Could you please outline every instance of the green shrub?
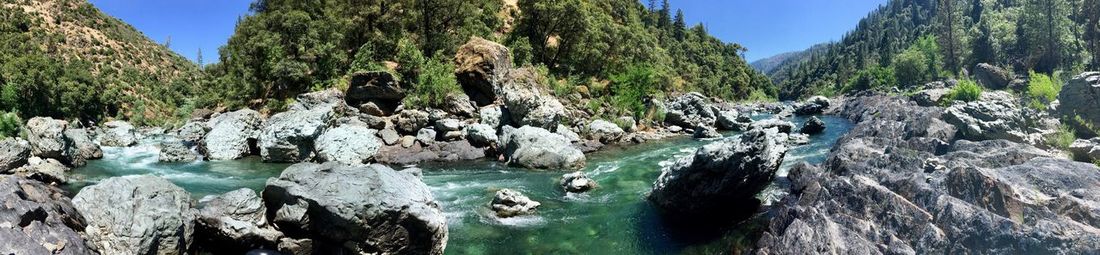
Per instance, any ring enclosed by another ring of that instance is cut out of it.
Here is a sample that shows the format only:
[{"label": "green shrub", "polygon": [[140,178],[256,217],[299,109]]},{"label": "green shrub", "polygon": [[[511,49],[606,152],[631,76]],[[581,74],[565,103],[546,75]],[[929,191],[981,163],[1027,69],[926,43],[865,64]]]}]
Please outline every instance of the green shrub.
[{"label": "green shrub", "polygon": [[768,94],[764,90],[760,89],[752,89],[747,97],[745,101],[752,102],[772,102],[777,101],[775,97]]},{"label": "green shrub", "polygon": [[620,73],[614,74],[610,77],[611,83],[612,106],[621,112],[633,114],[633,116],[640,116],[644,115],[646,108],[645,101],[646,97],[656,93],[655,85],[659,82],[659,75],[652,67],[646,66],[633,66]]},{"label": "green shrub", "polygon": [[1032,71],[1029,75],[1028,95],[1030,99],[1029,106],[1034,109],[1039,110],[1045,110],[1050,103],[1057,99],[1058,94],[1061,90],[1061,82],[1056,78],[1040,73]]},{"label": "green shrub", "polygon": [[860,70],[853,79],[849,80],[849,83],[844,87],[843,92],[861,91],[868,90],[883,90],[896,87],[899,85],[893,68],[883,67],[872,67],[872,68]]},{"label": "green shrub", "polygon": [[461,93],[461,88],[458,84],[454,72],[454,64],[441,57],[436,57],[422,63],[421,69],[411,92],[405,99],[406,105],[416,108],[426,107],[439,106],[444,104],[447,96],[453,93]]},{"label": "green shrub", "polygon": [[905,87],[921,85],[934,79],[941,73],[940,69],[942,61],[939,57],[940,51],[936,36],[930,35],[921,38],[906,50],[896,56],[893,63],[897,79],[898,84]]},{"label": "green shrub", "polygon": [[975,82],[971,80],[960,80],[958,85],[953,88],[944,98],[945,102],[958,101],[971,102],[980,99],[982,91],[982,88]]},{"label": "green shrub", "polygon": [[14,137],[19,136],[22,130],[23,121],[16,112],[0,112],[0,139],[10,137]]},{"label": "green shrub", "polygon": [[1048,135],[1045,140],[1047,145],[1056,148],[1064,150],[1068,149],[1071,144],[1077,139],[1074,130],[1070,126],[1064,125],[1054,133]]}]

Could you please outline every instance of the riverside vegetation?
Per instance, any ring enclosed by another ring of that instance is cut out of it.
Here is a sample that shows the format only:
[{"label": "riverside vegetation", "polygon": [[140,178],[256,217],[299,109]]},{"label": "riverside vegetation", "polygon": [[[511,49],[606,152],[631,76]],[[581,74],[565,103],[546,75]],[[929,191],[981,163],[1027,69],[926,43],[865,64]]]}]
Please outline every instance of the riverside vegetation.
[{"label": "riverside vegetation", "polygon": [[668,2],[623,0],[511,1],[255,1],[214,64],[191,63],[81,0],[2,0],[0,19],[0,128],[0,232],[0,254],[182,254],[187,253],[382,254],[589,253],[601,254],[734,253],[774,254],[837,253],[1095,253],[1100,250],[1100,190],[1100,128],[1100,73],[1083,70],[1099,68],[1100,5],[1085,0],[893,0],[872,13],[841,41],[771,58],[752,67],[739,56],[746,48],[712,38],[701,24],[689,27]]}]

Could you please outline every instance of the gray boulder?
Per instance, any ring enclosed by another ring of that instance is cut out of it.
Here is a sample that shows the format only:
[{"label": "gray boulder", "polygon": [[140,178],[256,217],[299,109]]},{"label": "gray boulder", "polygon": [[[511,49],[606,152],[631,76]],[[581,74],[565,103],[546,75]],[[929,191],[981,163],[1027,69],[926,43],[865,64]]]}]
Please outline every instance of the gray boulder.
[{"label": "gray boulder", "polygon": [[743,131],[748,129],[751,125],[751,119],[746,116],[742,117],[738,112],[733,110],[727,111],[720,111],[717,117],[716,123],[716,127],[722,130],[735,131]]},{"label": "gray boulder", "polygon": [[443,119],[435,122],[434,126],[436,131],[442,132],[461,131],[465,127],[466,123],[456,119],[451,119]]},{"label": "gray boulder", "polygon": [[589,177],[583,172],[578,171],[563,175],[561,179],[559,184],[566,192],[573,193],[581,193],[586,192],[597,187],[597,182]]},{"label": "gray boulder", "polygon": [[576,143],[581,141],[581,139],[580,135],[575,132],[569,127],[562,125],[559,124],[556,131],[554,132],[565,137],[568,141],[572,143]]},{"label": "gray boulder", "polygon": [[31,148],[28,142],[19,138],[7,138],[0,141],[0,174],[5,174],[14,169],[22,166],[26,164],[28,159],[31,155]]},{"label": "gray boulder", "polygon": [[202,143],[206,135],[211,129],[206,122],[198,121],[193,121],[185,124],[175,131],[175,136],[187,143],[193,145],[197,145]]},{"label": "gray boulder", "polygon": [[269,180],[262,196],[267,207],[267,217],[290,238],[308,238],[321,243],[312,245],[316,252],[327,253],[437,254],[442,254],[446,246],[448,232],[446,219],[427,186],[415,175],[405,172],[399,172],[382,165],[350,166],[334,163],[317,164],[311,163],[301,163],[290,166],[280,176]]},{"label": "gray boulder", "polygon": [[192,243],[192,236],[194,228],[194,212],[191,206],[190,194],[181,188],[162,178],[148,175],[137,176],[113,177],[83,188],[72,200],[73,206],[87,219],[87,226],[84,230],[88,244],[103,254],[186,254]]},{"label": "gray boulder", "polygon": [[104,123],[103,133],[99,137],[99,141],[101,145],[111,147],[128,147],[137,144],[138,141],[137,136],[137,132],[134,126],[127,122],[123,121],[119,121],[111,121]]},{"label": "gray boulder", "polygon": [[477,116],[478,110],[475,106],[475,103],[471,102],[470,97],[465,94],[457,93],[453,93],[447,95],[444,101],[444,105],[442,106],[442,110],[450,114],[461,117],[466,117],[468,118]]},{"label": "gray boulder", "polygon": [[201,159],[198,154],[191,150],[184,141],[176,139],[168,139],[170,140],[163,141],[158,144],[159,154],[158,160],[161,162],[191,162]]},{"label": "gray boulder", "polygon": [[[233,112],[222,114],[206,123],[211,129],[205,135],[202,143],[207,159],[212,160],[232,160],[242,158],[251,154],[254,149],[256,139],[259,137],[260,130],[263,124],[263,120],[258,112],[248,109],[244,109]],[[194,124],[188,129],[194,129],[188,132],[196,132],[186,136],[187,140],[194,139],[200,129],[204,129],[201,124]]]},{"label": "gray boulder", "polygon": [[490,205],[491,209],[496,213],[497,217],[505,218],[529,214],[533,214],[537,208],[542,204],[532,200],[520,192],[509,189],[501,189],[495,193],[494,198]]},{"label": "gray boulder", "polygon": [[755,122],[751,125],[752,129],[766,129],[777,128],[780,133],[785,133],[790,134],[794,129],[794,124],[788,121],[781,120],[777,119],[768,119]]},{"label": "gray boulder", "polygon": [[334,110],[321,108],[323,109],[289,111],[276,114],[270,117],[259,136],[259,143],[261,158],[266,162],[303,162],[314,158],[314,141],[336,117]]},{"label": "gray boulder", "polygon": [[64,159],[69,164],[75,167],[84,166],[88,160],[103,158],[103,152],[99,145],[95,144],[89,136],[87,131],[81,128],[69,127],[63,132],[67,145]]},{"label": "gray boulder", "polygon": [[974,73],[977,83],[987,88],[997,90],[1003,89],[1007,87],[1012,79],[1011,74],[1006,70],[986,63],[982,63],[975,66]]},{"label": "gray boulder", "polygon": [[513,70],[508,73],[498,94],[502,96],[513,123],[522,126],[532,126],[554,131],[565,114],[565,109],[561,102],[546,91],[547,86],[539,83],[544,79],[529,67]]},{"label": "gray boulder", "polygon": [[751,207],[745,205],[757,203],[754,197],[770,183],[779,167],[788,149],[785,143],[779,140],[780,133],[775,129],[755,129],[742,134],[734,138],[720,141],[703,146],[692,155],[678,159],[675,163],[663,168],[648,198],[663,214],[677,218],[704,221],[728,217],[732,213],[739,213]]},{"label": "gray boulder", "polygon": [[22,176],[27,178],[41,181],[45,183],[54,184],[64,184],[68,183],[68,173],[70,169],[58,160],[50,158],[31,157],[27,161],[27,165],[11,170],[15,175]]},{"label": "gray boulder", "polygon": [[829,99],[825,97],[821,96],[814,96],[803,102],[795,106],[794,114],[799,115],[815,115],[823,113],[830,105],[831,103]]},{"label": "gray boulder", "polygon": [[498,137],[493,127],[485,124],[474,124],[466,127],[466,137],[472,145],[477,146],[483,147],[488,146],[493,146],[498,144]]},{"label": "gray boulder", "polygon": [[403,110],[397,117],[397,121],[396,123],[398,130],[406,134],[410,134],[418,132],[421,129],[427,126],[429,121],[429,114],[425,112],[417,110]]},{"label": "gray boulder", "polygon": [[6,175],[0,175],[0,206],[0,241],[0,253],[7,254],[98,254],[85,244],[82,233],[86,225],[84,217],[75,209],[69,199],[59,188],[47,185],[38,181],[30,180],[21,177]]},{"label": "gray boulder", "polygon": [[506,124],[510,116],[505,116],[503,107],[499,105],[490,105],[479,108],[479,116],[480,118],[479,123],[491,126],[495,128],[500,127]]},{"label": "gray boulder", "polygon": [[1040,144],[1043,138],[1043,132],[1037,130],[1038,126],[1034,124],[1040,122],[1036,118],[1039,114],[1020,107],[1016,102],[1016,98],[1007,92],[1002,91],[984,92],[980,100],[972,102],[956,104],[946,109],[943,119],[956,127],[963,138],[973,140],[986,140],[1003,139],[1021,143]]},{"label": "gray boulder", "polygon": [[587,128],[588,138],[599,141],[605,144],[609,144],[616,143],[621,140],[624,134],[624,130],[615,124],[598,118],[590,123]]},{"label": "gray boulder", "polygon": [[1089,124],[1094,125],[1100,124],[1100,72],[1087,72],[1076,76],[1064,85],[1058,97],[1060,103],[1059,112],[1065,118],[1073,119],[1079,117]]},{"label": "gray boulder", "polygon": [[1079,139],[1073,142],[1069,147],[1069,151],[1073,154],[1075,159],[1082,161],[1091,163],[1100,160],[1100,138],[1093,138],[1091,139]]},{"label": "gray boulder", "polygon": [[564,137],[541,128],[529,126],[525,126],[504,135],[504,154],[510,164],[529,168],[542,169],[577,169],[585,166],[585,156],[581,151],[573,147],[569,141]]},{"label": "gray boulder", "polygon": [[382,140],[386,145],[392,145],[397,144],[401,137],[393,127],[387,127],[378,132],[378,134]]},{"label": "gray boulder", "polygon": [[467,95],[480,105],[487,105],[498,99],[497,87],[506,73],[512,69],[512,57],[508,48],[500,44],[477,37],[472,37],[468,42],[457,49],[454,62],[456,66],[455,75]]},{"label": "gray boulder", "polygon": [[934,106],[938,105],[941,99],[945,96],[950,93],[951,89],[945,88],[934,88],[932,89],[928,89],[922,90],[911,96],[910,98],[920,106],[926,106],[924,107]]},{"label": "gray boulder", "polygon": [[416,140],[423,145],[430,145],[435,143],[437,136],[438,138],[438,133],[434,129],[430,128],[423,128],[417,132]]},{"label": "gray boulder", "polygon": [[67,146],[64,137],[64,132],[69,122],[62,120],[56,120],[46,117],[35,117],[27,121],[27,140],[29,143],[32,151],[32,155],[47,158],[62,158],[66,151]]},{"label": "gray boulder", "polygon": [[693,138],[700,139],[717,138],[721,138],[722,134],[718,132],[715,128],[707,126],[697,126],[692,132]]},{"label": "gray boulder", "polygon": [[671,124],[688,128],[694,128],[698,126],[713,126],[717,120],[716,109],[703,94],[693,92],[685,94],[681,96],[673,98],[666,104],[667,108],[667,112],[665,121]]},{"label": "gray boulder", "polygon": [[301,94],[297,96],[295,102],[288,107],[288,111],[331,111],[334,116],[342,116],[348,113],[354,113],[354,111],[346,102],[344,93],[333,88],[319,91]]},{"label": "gray boulder", "polygon": [[245,253],[252,249],[267,248],[274,248],[284,235],[275,229],[266,219],[267,209],[260,197],[251,189],[244,188],[216,196],[209,196],[199,201],[195,229],[195,238],[201,242],[210,249],[221,252]]},{"label": "gray boulder", "polygon": [[390,114],[405,97],[408,90],[401,85],[390,72],[384,71],[373,71],[371,72],[357,72],[351,75],[346,95],[347,104],[355,106],[359,106],[362,112],[378,116],[384,116]]},{"label": "gray boulder", "polygon": [[378,131],[362,126],[349,124],[330,129],[320,136],[315,142],[317,151],[318,158],[323,161],[328,161],[354,165],[368,163],[374,156],[382,146],[382,142],[375,136]]},{"label": "gray boulder", "polygon": [[812,117],[805,122],[800,130],[800,133],[807,134],[819,134],[823,132],[826,128],[825,123],[821,120],[815,116],[816,117]]}]

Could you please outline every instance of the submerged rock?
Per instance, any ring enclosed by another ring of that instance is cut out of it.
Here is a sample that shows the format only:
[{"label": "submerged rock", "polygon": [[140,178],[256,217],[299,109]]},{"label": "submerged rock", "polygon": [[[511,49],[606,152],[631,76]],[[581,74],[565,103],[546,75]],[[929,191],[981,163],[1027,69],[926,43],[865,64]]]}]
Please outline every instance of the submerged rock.
[{"label": "submerged rock", "polygon": [[137,133],[135,130],[134,126],[127,122],[123,121],[109,121],[104,124],[105,128],[103,134],[100,135],[99,140],[100,144],[104,146],[115,147],[128,147],[137,144]]},{"label": "submerged rock", "polygon": [[[259,113],[253,110],[247,109],[244,109],[233,112],[222,114],[206,123],[211,129],[205,136],[202,142],[206,157],[210,160],[232,160],[242,158],[251,154],[254,149],[262,127],[263,121]],[[194,139],[201,128],[199,124],[195,124],[188,129],[191,134],[188,139]]]},{"label": "submerged rock", "polygon": [[326,130],[315,142],[318,156],[320,160],[356,165],[370,162],[382,146],[382,142],[375,136],[377,131],[364,126],[349,124]]},{"label": "submerged rock", "polygon": [[0,225],[0,253],[7,254],[98,254],[85,244],[82,233],[86,225],[84,217],[74,208],[69,198],[64,195],[60,189],[36,181],[14,176],[0,175]]},{"label": "submerged rock", "polygon": [[323,244],[313,244],[314,252],[327,253],[337,253],[442,254],[447,242],[447,228],[446,219],[427,186],[416,176],[405,172],[399,172],[382,165],[348,166],[335,163],[316,164],[312,163],[300,163],[289,167],[276,179],[270,179],[263,193],[268,218],[291,238],[310,238]]},{"label": "submerged rock", "polygon": [[191,245],[194,225],[194,213],[191,207],[190,193],[162,178],[148,175],[109,178],[91,186],[84,187],[72,200],[73,206],[87,219],[87,228],[84,229],[88,244],[104,254],[186,254]]},{"label": "submerged rock", "polygon": [[0,141],[0,174],[5,174],[14,169],[24,165],[27,163],[27,159],[31,156],[31,148],[28,142],[19,138],[7,138]]},{"label": "submerged rock", "polygon": [[206,198],[199,202],[195,230],[195,237],[204,246],[212,251],[222,252],[243,253],[253,249],[269,248],[267,249],[277,248],[277,244],[284,235],[273,228],[266,219],[267,209],[260,197],[251,189],[244,188],[220,195]]},{"label": "submerged rock", "polygon": [[817,117],[812,117],[806,121],[803,126],[800,130],[800,133],[807,134],[819,134],[823,132],[826,128],[825,123]]},{"label": "submerged rock", "polygon": [[787,150],[785,142],[779,140],[780,133],[775,129],[754,129],[733,138],[715,142],[704,146],[691,155],[679,159],[674,163],[662,169],[648,198],[661,212],[667,216],[692,222],[702,222],[710,220],[734,220],[727,218],[734,214],[755,210],[755,205],[759,203],[755,198],[771,181],[779,167]]},{"label": "submerged rock", "polygon": [[585,155],[579,150],[573,147],[569,141],[564,137],[541,128],[529,126],[525,126],[504,135],[504,154],[510,164],[529,168],[544,169],[575,169],[582,168],[585,164]]},{"label": "submerged rock", "polygon": [[502,189],[496,192],[493,200],[490,205],[492,210],[496,213],[497,217],[505,218],[536,213],[535,210],[542,204],[532,200],[520,192],[509,189]]},{"label": "submerged rock", "polygon": [[598,185],[596,181],[590,178],[583,172],[579,171],[571,173],[563,175],[560,184],[565,191],[571,193],[583,193],[595,188]]}]

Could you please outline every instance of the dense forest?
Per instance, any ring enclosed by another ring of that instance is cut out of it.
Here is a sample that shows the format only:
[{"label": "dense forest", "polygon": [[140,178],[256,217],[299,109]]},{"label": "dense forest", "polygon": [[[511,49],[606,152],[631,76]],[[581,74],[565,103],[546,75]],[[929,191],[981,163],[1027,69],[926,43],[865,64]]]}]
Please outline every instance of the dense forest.
[{"label": "dense forest", "polygon": [[[673,11],[667,2],[650,1],[647,7],[635,0],[568,0],[564,1],[434,0],[366,1],[320,0],[314,1],[260,0],[251,5],[252,14],[240,20],[235,34],[221,50],[220,62],[207,67],[210,92],[199,104],[278,109],[293,95],[309,90],[346,86],[349,74],[359,71],[387,70],[396,73],[414,92],[447,91],[456,89],[453,78],[424,76],[450,76],[449,72],[431,72],[449,68],[456,49],[474,35],[504,44],[511,49],[516,66],[533,65],[554,81],[555,91],[568,93],[582,86],[598,98],[624,93],[617,90],[640,87],[616,83],[617,78],[646,76],[646,96],[658,96],[671,91],[697,91],[729,99],[764,98],[774,97],[777,92],[766,77],[750,68],[739,55],[747,49],[737,44],[725,43],[709,35],[703,25],[687,26],[681,11]],[[441,97],[411,96],[429,107]]]},{"label": "dense forest", "polygon": [[864,18],[854,30],[822,51],[786,61],[770,75],[781,89],[780,98],[790,99],[817,94],[834,94],[855,90],[898,87],[904,89],[942,78],[958,77],[980,63],[987,63],[1006,68],[1021,76],[1026,76],[1032,71],[1046,75],[1069,76],[1084,70],[1100,68],[1100,1],[1084,0],[893,0]]}]

